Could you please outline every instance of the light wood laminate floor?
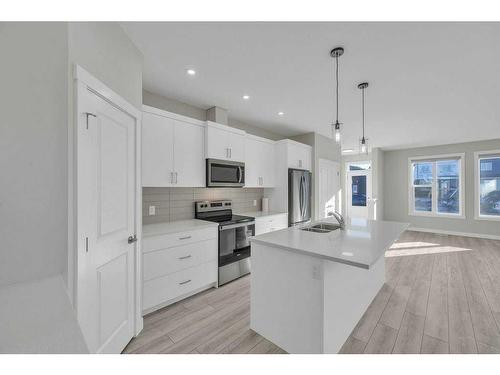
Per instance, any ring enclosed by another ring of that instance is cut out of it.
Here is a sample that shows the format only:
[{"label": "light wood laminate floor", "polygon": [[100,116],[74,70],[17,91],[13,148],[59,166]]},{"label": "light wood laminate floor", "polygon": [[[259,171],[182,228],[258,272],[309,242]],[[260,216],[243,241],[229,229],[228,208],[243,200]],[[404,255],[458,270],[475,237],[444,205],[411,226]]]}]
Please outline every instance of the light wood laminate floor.
[{"label": "light wood laminate floor", "polygon": [[[500,353],[500,241],[407,231],[386,253],[386,283],[370,305],[342,348],[340,353]],[[146,316],[144,320],[144,330],[125,348],[124,353],[284,353],[283,350],[249,329],[250,303],[250,277],[246,276],[220,288],[206,291]]]}]

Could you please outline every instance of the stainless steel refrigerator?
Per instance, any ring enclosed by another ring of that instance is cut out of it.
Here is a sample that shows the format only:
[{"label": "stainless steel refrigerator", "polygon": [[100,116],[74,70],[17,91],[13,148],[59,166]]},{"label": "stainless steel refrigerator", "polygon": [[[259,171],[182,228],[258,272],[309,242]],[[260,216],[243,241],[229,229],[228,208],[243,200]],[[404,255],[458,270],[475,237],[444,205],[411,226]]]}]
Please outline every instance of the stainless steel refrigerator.
[{"label": "stainless steel refrigerator", "polygon": [[311,172],[297,169],[288,169],[288,218],[289,226],[292,226],[307,222],[311,220]]}]

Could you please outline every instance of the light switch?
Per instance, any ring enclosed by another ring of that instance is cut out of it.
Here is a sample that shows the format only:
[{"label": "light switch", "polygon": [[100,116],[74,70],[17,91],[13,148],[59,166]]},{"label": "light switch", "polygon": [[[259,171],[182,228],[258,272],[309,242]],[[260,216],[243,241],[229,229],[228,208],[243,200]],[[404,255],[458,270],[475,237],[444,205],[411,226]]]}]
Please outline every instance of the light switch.
[{"label": "light switch", "polygon": [[156,207],[154,205],[150,205],[152,206],[149,206],[149,215],[152,216],[156,215]]}]

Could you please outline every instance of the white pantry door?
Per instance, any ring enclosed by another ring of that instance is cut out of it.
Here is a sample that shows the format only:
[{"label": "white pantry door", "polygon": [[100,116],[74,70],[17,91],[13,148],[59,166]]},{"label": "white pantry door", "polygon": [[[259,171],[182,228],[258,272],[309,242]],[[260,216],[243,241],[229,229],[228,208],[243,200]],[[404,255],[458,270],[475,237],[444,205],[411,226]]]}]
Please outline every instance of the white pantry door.
[{"label": "white pantry door", "polygon": [[134,266],[135,242],[129,243],[128,236],[134,236],[135,220],[135,192],[136,174],[135,165],[136,123],[135,119],[87,89],[79,88],[78,116],[82,116],[84,120],[78,122],[77,186],[78,204],[78,246],[77,309],[79,321],[91,353],[120,353],[134,335],[134,308],[135,300],[134,287],[135,283]]},{"label": "white pantry door", "polygon": [[336,211],[341,212],[340,185],[340,162],[331,161],[326,159],[319,159],[318,163],[319,177],[319,203],[318,218],[320,219],[332,216],[332,212]]}]

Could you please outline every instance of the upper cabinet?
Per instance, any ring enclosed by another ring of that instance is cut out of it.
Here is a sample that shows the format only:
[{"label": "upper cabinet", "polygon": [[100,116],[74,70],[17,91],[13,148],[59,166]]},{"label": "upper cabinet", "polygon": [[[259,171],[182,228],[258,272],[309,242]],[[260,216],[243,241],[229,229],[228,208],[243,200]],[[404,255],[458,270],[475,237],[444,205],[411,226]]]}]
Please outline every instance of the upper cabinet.
[{"label": "upper cabinet", "polygon": [[287,159],[288,167],[290,168],[308,170],[310,171],[312,168],[312,147],[308,145],[297,142],[292,140],[287,139],[278,142],[284,142],[286,146]]},{"label": "upper cabinet", "polygon": [[205,127],[203,122],[176,115],[147,106],[143,106],[142,135],[142,185],[148,187],[205,187],[205,176],[204,145]]},{"label": "upper cabinet", "polygon": [[275,171],[274,146],[275,142],[267,139],[247,134],[245,140],[245,187],[274,187]]},{"label": "upper cabinet", "polygon": [[236,161],[241,162],[245,162],[245,132],[241,130],[209,121],[207,121],[205,138],[206,146],[206,158],[211,158],[215,159]]}]

